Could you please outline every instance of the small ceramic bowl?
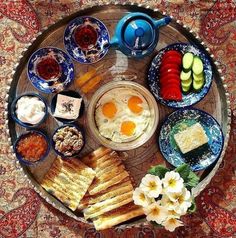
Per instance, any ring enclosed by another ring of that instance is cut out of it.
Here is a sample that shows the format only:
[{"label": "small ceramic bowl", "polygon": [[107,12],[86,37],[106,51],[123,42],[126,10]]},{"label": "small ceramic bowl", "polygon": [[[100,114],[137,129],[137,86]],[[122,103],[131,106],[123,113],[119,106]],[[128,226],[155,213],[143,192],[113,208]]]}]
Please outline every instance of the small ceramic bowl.
[{"label": "small ceramic bowl", "polygon": [[[43,132],[36,130],[30,130],[20,135],[15,142],[13,146],[14,151],[18,160],[22,163],[28,166],[34,166],[41,162],[45,160],[45,159],[49,153],[50,149],[50,141],[47,136]],[[34,162],[27,160],[25,160],[21,154],[17,152],[17,147],[21,139],[25,138],[31,134],[33,134],[33,133],[41,136],[45,139],[47,144],[47,148],[43,156],[38,160]]]},{"label": "small ceramic bowl", "polygon": [[110,39],[108,30],[104,24],[104,23],[97,19],[93,17],[89,16],[82,16],[74,19],[68,24],[65,30],[64,35],[64,44],[65,48],[70,56],[75,60],[80,63],[84,64],[88,64],[95,63],[102,59],[108,52]]},{"label": "small ceramic bowl", "polygon": [[[224,136],[221,128],[218,122],[209,114],[201,110],[194,108],[190,108],[186,109],[180,109],[171,113],[166,119],[161,127],[159,137],[159,144],[160,150],[165,159],[171,164],[176,167],[180,166],[181,164],[186,163],[190,166],[193,171],[197,171],[205,169],[214,163],[219,158],[223,148],[224,142]],[[190,126],[194,125],[196,123],[200,123],[204,130],[208,138],[208,143],[204,147],[200,147],[191,152],[186,154],[182,154],[176,143],[174,139],[174,135],[180,131],[184,130]]]},{"label": "small ceramic bowl", "polygon": [[[44,122],[48,115],[48,112],[46,100],[40,95],[35,93],[25,93],[27,94],[23,94],[15,98],[11,105],[10,109],[11,113],[11,116],[14,121],[21,126],[27,128],[35,128],[37,127]],[[33,124],[25,123],[19,120],[16,114],[16,105],[18,100],[24,96],[32,97],[36,97],[38,98],[44,103],[45,107],[45,114],[41,121],[36,124]]]},{"label": "small ceramic bowl", "polygon": [[[56,106],[57,100],[57,98],[58,94],[60,94],[73,97],[76,98],[82,98],[80,94],[79,93],[75,91],[70,90],[68,91],[63,91],[57,94],[53,96],[53,99],[52,97],[50,108],[51,106],[51,111],[52,115],[54,114]],[[82,99],[79,115],[76,119],[65,119],[57,117],[55,117],[57,120],[63,123],[72,123],[74,122],[83,114],[85,106],[84,103],[84,102]]]},{"label": "small ceramic bowl", "polygon": [[[183,108],[191,106],[199,102],[206,96],[210,89],[212,83],[213,77],[213,72],[210,60],[206,53],[196,46],[188,43],[175,43],[168,46],[158,51],[158,54],[154,58],[151,63],[148,73],[148,83],[150,90],[153,94],[156,99],[162,104],[172,108]],[[194,92],[193,90],[186,94],[182,93],[182,100],[180,101],[164,100],[161,95],[160,91],[160,67],[162,62],[162,58],[165,53],[170,50],[175,50],[179,52],[183,55],[187,52],[191,52],[196,56],[200,57],[202,61],[204,66],[203,70],[205,77],[205,82],[203,88],[198,92]]]},{"label": "small ceramic bowl", "polygon": [[[150,139],[156,130],[158,124],[159,118],[159,113],[157,104],[155,99],[149,91],[144,87],[140,84],[128,81],[120,81],[118,82],[114,82],[108,83],[102,87],[95,93],[91,99],[88,109],[87,116],[88,126],[91,133],[96,139],[100,143],[105,146],[113,149],[119,151],[129,150],[134,149],[142,145]],[[111,90],[116,88],[118,90],[122,90],[122,88],[129,89],[136,91],[144,97],[149,107],[150,113],[150,120],[148,125],[144,132],[137,138],[131,141],[118,143],[106,138],[100,134],[96,124],[95,117],[95,112],[97,104],[101,97],[106,93]]]},{"label": "small ceramic bowl", "polygon": [[[61,156],[63,158],[70,158],[77,157],[82,150],[85,144],[85,134],[82,128],[77,125],[73,124],[65,124],[57,128],[54,132],[51,140],[52,146],[57,155]],[[74,155],[68,156],[67,156],[60,152],[55,148],[55,141],[53,139],[54,135],[58,132],[58,130],[68,126],[69,127],[73,127],[77,129],[80,133],[81,132],[83,140],[83,144],[80,150],[73,154]]]},{"label": "small ceramic bowl", "polygon": [[44,47],[46,48],[41,48],[36,51],[30,56],[27,67],[27,74],[29,80],[36,89],[44,93],[54,93],[62,91],[66,88],[73,82],[74,78],[74,66],[72,60],[67,53],[58,48],[54,47]]}]

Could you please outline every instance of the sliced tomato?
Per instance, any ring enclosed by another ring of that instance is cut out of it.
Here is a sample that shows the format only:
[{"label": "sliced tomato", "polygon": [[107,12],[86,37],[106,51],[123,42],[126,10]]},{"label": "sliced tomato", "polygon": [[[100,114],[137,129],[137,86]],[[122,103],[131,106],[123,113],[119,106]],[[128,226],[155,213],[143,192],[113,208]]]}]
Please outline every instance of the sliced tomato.
[{"label": "sliced tomato", "polygon": [[181,83],[174,81],[169,81],[165,84],[161,85],[160,90],[164,90],[163,91],[169,88],[176,88],[181,91]]},{"label": "sliced tomato", "polygon": [[164,59],[165,58],[169,56],[176,57],[178,57],[182,59],[182,53],[178,52],[180,51],[174,50],[170,50],[166,52],[165,53],[162,58],[163,61]]},{"label": "sliced tomato", "polygon": [[168,70],[169,69],[175,69],[180,71],[180,65],[171,63],[166,63],[168,64],[161,64],[160,68],[160,72],[161,74]]},{"label": "sliced tomato", "polygon": [[164,96],[166,95],[170,92],[172,92],[172,90],[176,90],[177,92],[180,91],[180,86],[172,85],[170,85],[167,87],[162,88],[160,92],[162,97],[166,97]]},{"label": "sliced tomato", "polygon": [[166,70],[161,72],[160,75],[160,77],[164,77],[168,75],[169,74],[174,74],[178,77],[180,77],[180,69],[179,69],[169,68],[171,69],[166,69]]},{"label": "sliced tomato", "polygon": [[160,87],[163,88],[161,87],[166,87],[170,85],[177,85],[175,86],[180,87],[181,84],[180,81],[178,81],[172,78],[170,78],[164,82],[160,82]]},{"label": "sliced tomato", "polygon": [[179,65],[179,67],[182,63],[182,57],[170,56],[168,56],[164,58],[161,63],[164,64],[170,63]]},{"label": "sliced tomato", "polygon": [[182,99],[182,94],[180,88],[171,88],[171,87],[167,90],[165,90],[161,92],[161,95],[164,100],[166,100],[181,101]]},{"label": "sliced tomato", "polygon": [[163,73],[160,77],[160,82],[165,82],[167,79],[172,78],[173,78],[178,81],[182,81],[180,80],[180,76],[175,73],[168,73],[164,74],[163,76]]},{"label": "sliced tomato", "polygon": [[166,80],[166,78],[172,77],[178,79],[176,80],[180,80],[180,73],[177,73],[180,71],[173,69],[172,70],[168,70],[165,72],[159,75],[161,76],[159,77],[161,81]]},{"label": "sliced tomato", "polygon": [[165,75],[160,77],[160,82],[161,84],[165,84],[165,82],[169,81],[171,78],[171,81],[176,81],[180,83],[181,81],[179,75],[169,73]]}]

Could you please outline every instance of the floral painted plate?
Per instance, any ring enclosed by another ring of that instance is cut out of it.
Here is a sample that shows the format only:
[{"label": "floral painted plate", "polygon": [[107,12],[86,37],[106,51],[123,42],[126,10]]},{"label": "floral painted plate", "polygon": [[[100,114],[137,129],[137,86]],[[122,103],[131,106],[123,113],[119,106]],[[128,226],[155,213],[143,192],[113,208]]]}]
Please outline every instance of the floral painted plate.
[{"label": "floral painted plate", "polygon": [[84,16],[73,19],[67,26],[64,33],[64,44],[67,51],[73,59],[83,64],[87,64],[94,63],[102,59],[106,55],[108,51],[110,38],[109,33],[105,25],[99,20],[93,17],[85,16]]},{"label": "floral painted plate", "polygon": [[31,56],[28,62],[28,66],[27,71],[29,79],[35,88],[44,93],[53,93],[58,92],[63,90],[71,84],[74,79],[74,66],[72,61],[68,55],[63,51],[57,48],[51,47],[47,47],[45,48],[41,48],[34,52]]},{"label": "floral painted plate", "polygon": [[[182,43],[177,43],[168,46],[160,50],[153,60],[149,69],[148,74],[148,84],[152,93],[153,93],[156,99],[163,104],[170,107],[175,108],[181,108],[193,105],[203,99],[208,92],[211,86],[213,73],[212,72],[212,67],[209,59],[206,54],[192,44]],[[159,73],[159,69],[161,64],[162,58],[165,52],[170,50],[176,50],[182,53],[190,52],[197,56],[199,56],[203,62],[204,66],[205,83],[202,89],[198,92],[190,92],[187,94],[182,94],[182,101],[173,101],[165,100],[161,97],[160,92],[160,88],[159,79],[160,81]]]},{"label": "floral painted plate", "polygon": [[[186,163],[190,165],[192,170],[195,171],[201,170],[206,168],[209,166],[219,158],[224,144],[224,139],[222,131],[218,123],[212,116],[205,112],[201,110],[191,108],[193,109],[181,109],[174,112],[168,116],[166,120],[163,124],[160,131],[159,140],[159,144],[160,150],[166,160],[171,164],[176,167],[177,167],[183,163]],[[198,122],[203,127],[208,138],[208,144],[187,154],[182,154],[177,145],[174,139],[174,135],[179,132]]]}]

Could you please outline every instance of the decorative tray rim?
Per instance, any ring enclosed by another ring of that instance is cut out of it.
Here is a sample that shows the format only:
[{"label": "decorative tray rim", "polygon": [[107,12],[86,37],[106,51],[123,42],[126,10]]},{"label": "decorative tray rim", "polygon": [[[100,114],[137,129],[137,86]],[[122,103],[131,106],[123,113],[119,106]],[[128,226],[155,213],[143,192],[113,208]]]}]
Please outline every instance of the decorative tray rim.
[{"label": "decorative tray rim", "polygon": [[[139,10],[148,11],[152,11],[155,13],[159,12],[163,16],[167,15],[171,17],[172,20],[186,30],[191,36],[195,38],[208,53],[211,60],[214,64],[213,69],[215,66],[216,72],[222,83],[225,93],[224,91],[225,100],[227,107],[226,111],[227,113],[226,133],[224,137],[224,145],[220,157],[214,167],[204,180],[199,183],[197,187],[192,189],[192,192],[195,197],[208,185],[218,169],[223,159],[228,145],[230,133],[231,125],[231,112],[229,94],[227,90],[227,85],[224,76],[221,75],[222,71],[220,68],[220,63],[216,60],[214,55],[203,40],[199,36],[199,35],[179,20],[175,19],[172,15],[167,14],[167,12],[159,9],[147,4],[139,4],[132,2],[126,1],[122,3],[117,2],[113,3],[106,1],[100,4],[92,4],[82,7],[78,10],[68,15],[62,16],[56,21],[55,21],[50,25],[42,28],[29,43],[25,45],[25,47],[19,55],[13,68],[11,73],[11,77],[7,80],[6,84],[7,84],[6,90],[5,103],[4,107],[5,109],[5,124],[6,132],[8,139],[8,144],[10,148],[9,156],[15,159],[17,165],[27,179],[28,183],[32,186],[35,191],[51,205],[63,213],[81,222],[89,224],[84,218],[77,216],[68,209],[62,206],[57,205],[49,197],[44,195],[44,192],[42,188],[39,184],[32,180],[32,175],[28,173],[25,173],[25,168],[18,161],[14,152],[10,134],[9,125],[9,121],[8,117],[10,113],[9,110],[9,97],[11,86],[11,84],[14,80],[16,74],[19,67],[22,63],[25,54],[36,40],[38,38],[44,33],[49,30],[53,28],[56,24],[60,24],[65,18],[71,18],[77,16],[81,12],[88,10],[93,12],[98,7],[112,6],[131,7],[142,8]],[[138,221],[117,226],[118,228],[123,227],[127,228],[138,227],[149,224],[146,220],[140,219]]]}]

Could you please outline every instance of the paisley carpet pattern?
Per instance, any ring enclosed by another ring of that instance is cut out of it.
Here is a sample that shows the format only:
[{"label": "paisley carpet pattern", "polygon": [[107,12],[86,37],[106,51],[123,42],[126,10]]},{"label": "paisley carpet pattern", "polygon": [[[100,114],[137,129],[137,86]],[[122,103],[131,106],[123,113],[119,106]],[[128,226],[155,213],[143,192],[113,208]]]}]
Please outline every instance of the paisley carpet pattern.
[{"label": "paisley carpet pattern", "polygon": [[[196,213],[184,217],[185,226],[178,229],[173,234],[161,229],[152,229],[148,227],[142,227],[138,229],[113,229],[99,233],[92,227],[76,221],[57,211],[38,196],[30,186],[17,165],[14,158],[10,155],[4,125],[4,99],[7,80],[11,78],[11,72],[22,50],[35,36],[42,27],[49,25],[61,17],[77,11],[83,6],[94,5],[94,0],[17,0],[1,0],[0,5],[0,114],[0,131],[1,135],[0,148],[0,238],[29,237],[52,237],[56,238],[63,237],[85,237],[90,238],[109,237],[150,237],[189,237],[187,238],[233,237],[236,232],[236,126],[236,86],[235,82],[236,68],[236,2],[232,0],[211,1],[191,0],[187,1],[181,0],[154,0],[138,0],[133,2],[147,4],[154,8],[158,8],[169,13],[182,21],[200,34],[220,62],[222,70],[229,88],[232,113],[232,130],[229,145],[224,159],[219,170],[207,188],[197,198],[198,209]],[[108,1],[99,0],[95,2],[104,3]],[[120,4],[125,1],[119,0]]]}]

